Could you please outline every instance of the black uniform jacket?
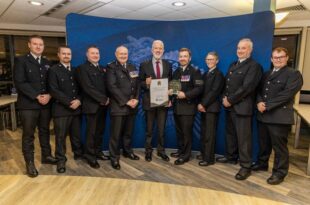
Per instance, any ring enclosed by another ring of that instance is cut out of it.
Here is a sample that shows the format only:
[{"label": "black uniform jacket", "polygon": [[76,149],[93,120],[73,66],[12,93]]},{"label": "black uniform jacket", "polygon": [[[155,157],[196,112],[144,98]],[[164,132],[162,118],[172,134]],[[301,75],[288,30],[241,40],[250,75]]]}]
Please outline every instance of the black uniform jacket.
[{"label": "black uniform jacket", "polygon": [[293,109],[294,97],[296,93],[300,90],[303,84],[302,76],[299,71],[294,70],[286,66],[275,72],[272,75],[272,70],[265,73],[260,85],[257,97],[257,102],[265,102],[267,110],[263,113],[258,112],[257,117],[258,120],[265,123],[282,124],[293,124],[294,122]]},{"label": "black uniform jacket", "polygon": [[37,109],[48,108],[50,107],[50,103],[44,106],[39,103],[36,97],[41,94],[48,94],[47,81],[47,73],[50,66],[50,62],[45,58],[41,56],[41,62],[36,61],[32,55],[29,52],[27,55],[16,58],[15,62],[14,71],[14,77],[15,85],[18,91],[17,108],[22,110],[29,109]]},{"label": "black uniform jacket", "polygon": [[185,94],[186,98],[184,99],[178,99],[174,96],[173,101],[174,114],[181,115],[193,115],[196,113],[198,100],[200,94],[202,93],[203,87],[202,75],[198,69],[196,69],[190,65],[188,65],[184,71],[180,66],[177,70],[174,71],[172,79],[175,80],[179,80],[181,83],[181,89]]},{"label": "black uniform jacket", "polygon": [[80,86],[82,89],[82,112],[85,114],[93,114],[97,112],[98,108],[106,103],[108,99],[108,93],[106,87],[106,69],[100,66],[98,68],[88,61],[87,62],[79,66],[78,71],[78,79],[76,80],[80,81]]},{"label": "black uniform jacket", "polygon": [[262,67],[255,61],[251,58],[249,58],[238,64],[237,62],[232,63],[229,68],[226,77],[224,96],[227,96],[228,100],[232,105],[228,110],[235,110],[236,114],[243,115],[252,115],[254,110],[256,93],[256,89],[261,79],[262,75]]},{"label": "black uniform jacket", "polygon": [[221,104],[221,96],[225,81],[224,77],[221,71],[220,71],[216,68],[212,70],[212,71],[204,73],[203,77],[204,87],[200,102],[203,105],[207,112],[210,112],[215,113],[220,112]]},{"label": "black uniform jacket", "polygon": [[58,117],[74,115],[80,114],[81,111],[80,106],[74,110],[70,108],[71,101],[77,99],[81,101],[81,97],[79,95],[79,89],[76,81],[75,74],[75,69],[68,70],[63,64],[59,63],[50,68],[48,75],[49,90],[52,97],[52,113],[53,117]]},{"label": "black uniform jacket", "polygon": [[[151,79],[156,79],[156,77],[153,66],[152,60],[151,60],[141,63],[140,67],[140,71],[139,75],[141,87],[143,95],[143,109],[146,110],[150,110],[150,92],[149,88],[146,84],[145,82],[146,78],[151,77],[153,78]],[[166,60],[162,60],[163,73],[162,74],[161,78],[168,78],[168,81],[171,80],[172,76],[172,71],[171,64]]]},{"label": "black uniform jacket", "polygon": [[138,105],[134,110],[125,104],[131,99],[139,99],[139,74],[137,70],[134,65],[127,63],[125,67],[117,61],[113,62],[108,64],[107,69],[107,85],[110,95],[111,99],[110,101],[111,115],[126,115],[136,113]]}]

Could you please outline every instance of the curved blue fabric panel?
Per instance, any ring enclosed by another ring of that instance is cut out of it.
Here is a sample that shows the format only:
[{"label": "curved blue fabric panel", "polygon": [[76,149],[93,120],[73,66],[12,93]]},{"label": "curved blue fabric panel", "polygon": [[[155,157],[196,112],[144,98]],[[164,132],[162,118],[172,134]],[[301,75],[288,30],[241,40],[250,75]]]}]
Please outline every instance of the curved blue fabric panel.
[{"label": "curved blue fabric panel", "polygon": [[[141,62],[151,58],[151,44],[153,40],[160,39],[164,41],[165,45],[165,51],[164,58],[169,59],[175,69],[177,66],[177,59],[178,49],[182,47],[189,47],[192,51],[192,64],[203,72],[206,68],[204,59],[206,54],[210,51],[218,51],[220,58],[219,67],[225,75],[229,64],[236,59],[236,46],[240,38],[246,37],[253,39],[254,45],[253,58],[257,60],[266,70],[270,68],[270,60],[274,27],[274,14],[270,11],[246,15],[229,17],[186,21],[153,21],[131,20],[115,19],[96,17],[74,14],[69,14],[66,20],[68,45],[72,48],[73,54],[73,59],[72,63],[75,67],[85,61],[85,52],[88,45],[95,44],[100,48],[101,58],[101,64],[105,65],[114,59],[115,48],[122,44],[126,45],[129,50],[129,60],[138,67]],[[134,134],[133,147],[144,147],[144,137],[145,127],[144,112],[139,104],[139,110],[136,120],[136,124]],[[219,120],[219,124],[216,147],[216,152],[222,154],[225,152],[225,115],[222,109]],[[168,116],[166,131],[166,147],[176,148],[176,140],[172,110],[170,110]],[[197,113],[194,129],[193,150],[199,150],[199,138],[200,127],[199,123],[200,115]],[[253,156],[256,156],[258,149],[256,123],[255,118],[253,121]],[[108,119],[104,142],[104,149],[107,149],[109,130],[109,121]],[[154,139],[154,146],[156,143],[156,139]]]}]

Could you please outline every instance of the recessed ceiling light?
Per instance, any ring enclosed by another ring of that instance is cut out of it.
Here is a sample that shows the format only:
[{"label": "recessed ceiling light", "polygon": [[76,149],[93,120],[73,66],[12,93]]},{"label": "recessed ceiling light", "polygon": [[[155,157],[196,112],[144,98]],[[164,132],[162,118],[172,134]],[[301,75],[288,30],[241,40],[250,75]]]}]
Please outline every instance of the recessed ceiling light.
[{"label": "recessed ceiling light", "polygon": [[37,6],[41,6],[44,4],[42,2],[34,1],[29,1],[27,2],[31,4],[32,5]]},{"label": "recessed ceiling light", "polygon": [[187,4],[185,2],[177,1],[178,2],[173,2],[172,5],[178,7],[184,6]]}]

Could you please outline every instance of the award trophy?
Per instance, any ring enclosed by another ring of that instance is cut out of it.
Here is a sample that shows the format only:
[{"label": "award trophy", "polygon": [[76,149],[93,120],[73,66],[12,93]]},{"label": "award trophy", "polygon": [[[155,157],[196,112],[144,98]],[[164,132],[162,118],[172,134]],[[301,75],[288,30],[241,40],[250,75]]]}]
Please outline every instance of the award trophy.
[{"label": "award trophy", "polygon": [[169,89],[170,89],[174,90],[172,91],[172,95],[178,95],[178,93],[181,89],[182,88],[181,86],[181,82],[178,80],[171,80],[169,83]]}]

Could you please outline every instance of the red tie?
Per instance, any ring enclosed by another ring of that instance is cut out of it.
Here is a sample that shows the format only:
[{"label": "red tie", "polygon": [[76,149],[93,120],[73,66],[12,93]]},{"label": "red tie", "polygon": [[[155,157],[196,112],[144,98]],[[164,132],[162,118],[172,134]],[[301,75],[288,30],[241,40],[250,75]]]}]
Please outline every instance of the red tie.
[{"label": "red tie", "polygon": [[156,77],[157,79],[161,78],[160,70],[159,61],[156,61]]}]

